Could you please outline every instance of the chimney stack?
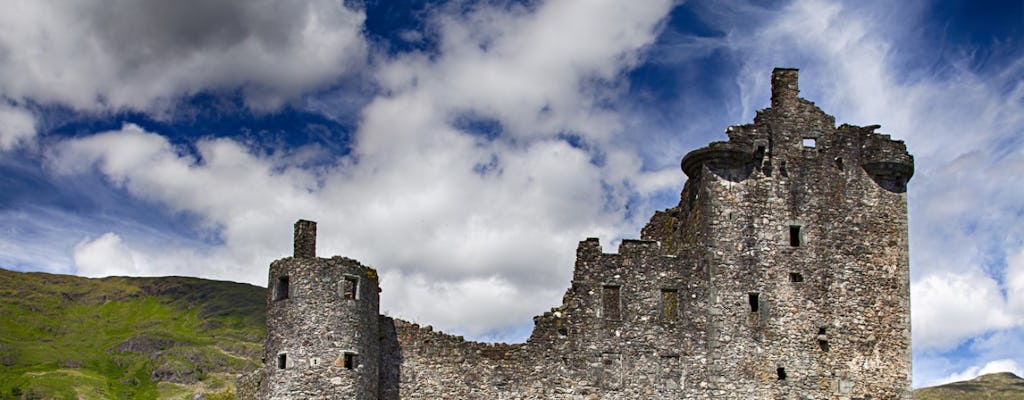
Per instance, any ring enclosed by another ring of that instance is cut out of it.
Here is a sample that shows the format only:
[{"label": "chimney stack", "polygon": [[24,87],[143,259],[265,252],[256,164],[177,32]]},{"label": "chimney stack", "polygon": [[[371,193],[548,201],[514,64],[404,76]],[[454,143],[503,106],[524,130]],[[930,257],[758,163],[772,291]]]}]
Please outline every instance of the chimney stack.
[{"label": "chimney stack", "polygon": [[316,258],[316,222],[307,220],[299,219],[294,226],[294,258]]},{"label": "chimney stack", "polygon": [[796,99],[799,93],[798,80],[798,76],[799,70],[795,68],[775,68],[772,73],[771,88],[772,93],[771,98],[772,108],[782,103],[791,101]]}]

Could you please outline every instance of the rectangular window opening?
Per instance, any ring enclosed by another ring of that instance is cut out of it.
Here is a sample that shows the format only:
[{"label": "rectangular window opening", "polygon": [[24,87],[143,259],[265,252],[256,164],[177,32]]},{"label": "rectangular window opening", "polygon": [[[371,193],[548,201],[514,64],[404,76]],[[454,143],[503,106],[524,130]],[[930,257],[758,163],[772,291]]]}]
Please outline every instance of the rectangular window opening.
[{"label": "rectangular window opening", "polygon": [[620,292],[620,286],[607,285],[603,287],[602,296],[603,313],[606,320],[621,320]]},{"label": "rectangular window opening", "polygon": [[342,289],[342,297],[346,300],[353,300],[357,299],[358,287],[358,278],[353,276],[345,276]]},{"label": "rectangular window opening", "polygon": [[803,277],[801,273],[796,272],[792,272],[789,274],[790,282],[797,283],[803,282]]},{"label": "rectangular window opening", "polygon": [[781,381],[782,380],[786,380],[787,375],[784,367],[778,367],[776,373],[777,371],[777,379]]},{"label": "rectangular window opening", "polygon": [[277,365],[278,369],[285,369],[287,366],[287,355],[283,353],[282,353],[278,355],[277,360]]},{"label": "rectangular window opening", "polygon": [[813,138],[809,137],[807,138],[803,138],[802,143],[804,148],[815,148],[816,146],[816,138]]},{"label": "rectangular window opening", "polygon": [[667,321],[673,321],[677,319],[679,310],[679,303],[678,290],[674,289],[661,289],[662,311],[662,316]]},{"label": "rectangular window opening", "polygon": [[789,243],[791,247],[798,247],[802,244],[801,237],[801,225],[789,225]]},{"label": "rectangular window opening", "polygon": [[354,369],[358,366],[357,361],[357,355],[354,353],[344,353],[343,360],[343,364],[344,368],[350,370]]},{"label": "rectangular window opening", "polygon": [[751,312],[758,312],[759,310],[759,293],[753,292],[755,293],[749,293],[748,296],[748,300]]},{"label": "rectangular window opening", "polygon": [[281,300],[288,299],[290,294],[289,292],[290,288],[289,277],[287,276],[282,276],[278,278],[277,283],[275,289],[275,300]]},{"label": "rectangular window opening", "polygon": [[825,327],[819,327],[817,338],[817,341],[820,349],[824,352],[829,352],[829,348],[830,349]]}]

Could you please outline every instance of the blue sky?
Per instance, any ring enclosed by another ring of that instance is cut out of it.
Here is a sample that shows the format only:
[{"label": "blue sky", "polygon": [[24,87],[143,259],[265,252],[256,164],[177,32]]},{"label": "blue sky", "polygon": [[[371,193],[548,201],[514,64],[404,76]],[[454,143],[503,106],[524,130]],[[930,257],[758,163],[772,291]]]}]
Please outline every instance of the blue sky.
[{"label": "blue sky", "polygon": [[1018,1],[673,1],[309,1],[299,5],[268,0],[227,1],[89,0],[72,4],[16,0],[6,3],[0,28],[0,267],[82,275],[184,275],[265,284],[268,261],[288,255],[293,220],[304,217],[319,221],[319,254],[345,254],[381,269],[384,312],[483,340],[523,340],[532,326],[531,317],[557,305],[570,279],[576,241],[595,235],[607,243],[635,236],[652,211],[674,205],[685,178],[677,164],[684,153],[724,136],[726,126],[747,122],[768,103],[769,75],[774,66],[800,67],[802,94],[844,123],[882,126],[881,131],[906,141],[918,167],[909,187],[915,387],[1004,370],[1024,372],[1024,78],[1024,2]]}]

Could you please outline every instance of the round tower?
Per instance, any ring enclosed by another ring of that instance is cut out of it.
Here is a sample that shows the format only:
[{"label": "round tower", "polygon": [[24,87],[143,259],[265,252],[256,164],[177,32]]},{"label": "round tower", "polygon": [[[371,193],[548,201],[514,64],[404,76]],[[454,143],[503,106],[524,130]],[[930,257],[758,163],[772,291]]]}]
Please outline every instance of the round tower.
[{"label": "round tower", "polygon": [[344,257],[318,258],[315,253],[316,222],[300,220],[295,223],[294,256],[274,261],[270,266],[267,303],[267,336],[264,348],[264,377],[261,383],[259,399],[274,399],[340,398],[366,400],[379,399],[378,368],[380,357],[379,334],[379,288],[376,270]]}]

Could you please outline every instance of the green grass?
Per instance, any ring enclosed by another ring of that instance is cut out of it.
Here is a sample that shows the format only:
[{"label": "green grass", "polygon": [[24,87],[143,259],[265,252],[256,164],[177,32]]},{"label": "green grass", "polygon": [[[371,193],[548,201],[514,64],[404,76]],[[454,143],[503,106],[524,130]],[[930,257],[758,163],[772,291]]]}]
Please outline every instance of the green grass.
[{"label": "green grass", "polygon": [[0,398],[115,399],[189,398],[193,392],[225,393],[233,389],[233,377],[256,368],[264,333],[265,321],[264,303],[265,289],[248,285],[180,277],[158,278],[118,278],[93,279],[38,273],[18,273],[0,269],[0,341]]},{"label": "green grass", "polygon": [[978,399],[991,400],[1017,400],[1024,399],[1024,379],[1007,372],[983,375],[969,381],[955,382],[943,385],[914,390],[914,400],[974,400]]}]

